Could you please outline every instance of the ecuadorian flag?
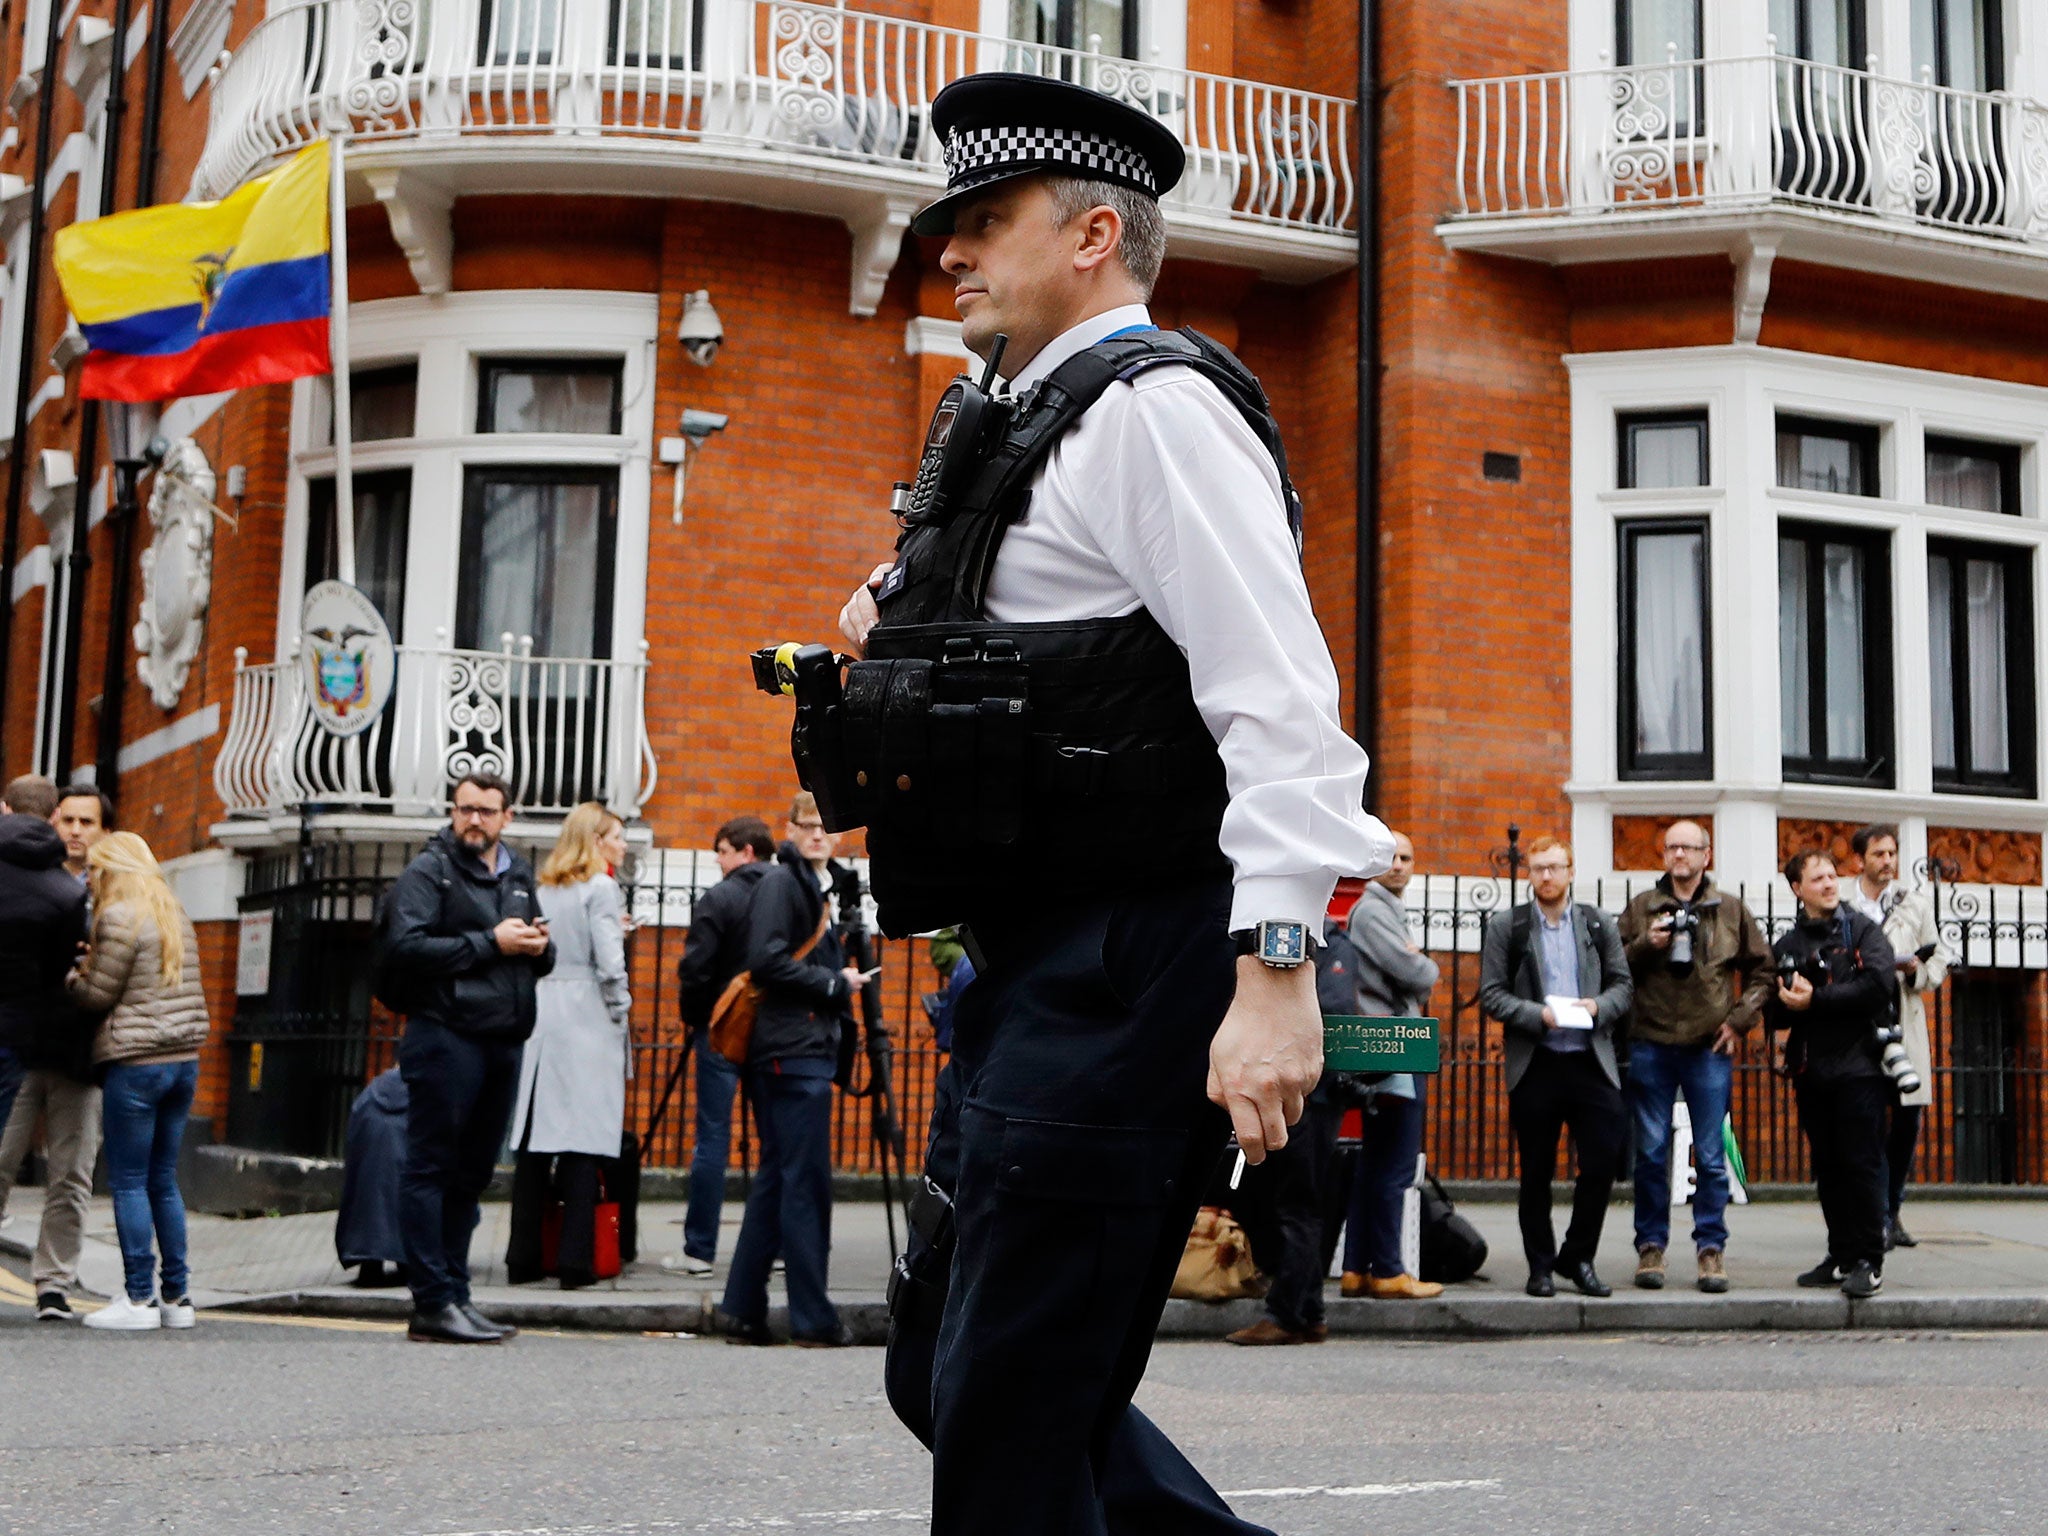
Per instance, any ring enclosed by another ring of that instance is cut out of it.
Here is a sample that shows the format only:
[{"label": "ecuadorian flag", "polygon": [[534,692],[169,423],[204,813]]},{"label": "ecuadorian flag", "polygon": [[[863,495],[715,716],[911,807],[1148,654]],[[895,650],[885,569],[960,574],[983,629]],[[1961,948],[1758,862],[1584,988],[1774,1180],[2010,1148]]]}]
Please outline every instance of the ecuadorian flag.
[{"label": "ecuadorian flag", "polygon": [[301,151],[286,165],[215,203],[164,205],[125,212],[63,228],[55,237],[55,263],[67,303],[91,349],[83,364],[80,395],[103,400],[150,401],[238,389],[329,371],[330,267],[328,213],[328,144],[322,140]]}]

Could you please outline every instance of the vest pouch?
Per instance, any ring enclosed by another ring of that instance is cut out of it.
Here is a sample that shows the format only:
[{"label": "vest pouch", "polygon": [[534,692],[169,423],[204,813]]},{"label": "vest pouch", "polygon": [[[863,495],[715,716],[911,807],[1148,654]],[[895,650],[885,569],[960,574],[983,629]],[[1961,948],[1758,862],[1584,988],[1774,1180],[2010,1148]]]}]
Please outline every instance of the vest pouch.
[{"label": "vest pouch", "polygon": [[978,652],[970,639],[949,640],[934,679],[933,751],[945,799],[944,822],[953,837],[1005,846],[1015,843],[1023,833],[1028,779],[1030,716],[1027,672],[1011,641],[991,640]]},{"label": "vest pouch", "polygon": [[871,749],[861,751],[855,763],[857,786],[871,797],[871,827],[884,827],[896,834],[920,840],[931,838],[935,825],[934,767],[931,742],[932,663],[925,659],[909,658],[867,664],[878,669],[871,709],[862,711],[873,733]]},{"label": "vest pouch", "polygon": [[799,701],[791,733],[791,754],[800,784],[816,798],[821,820],[828,830],[838,832],[860,827],[866,823],[866,809],[860,802],[847,757],[846,734],[848,711],[835,690],[833,698]]}]

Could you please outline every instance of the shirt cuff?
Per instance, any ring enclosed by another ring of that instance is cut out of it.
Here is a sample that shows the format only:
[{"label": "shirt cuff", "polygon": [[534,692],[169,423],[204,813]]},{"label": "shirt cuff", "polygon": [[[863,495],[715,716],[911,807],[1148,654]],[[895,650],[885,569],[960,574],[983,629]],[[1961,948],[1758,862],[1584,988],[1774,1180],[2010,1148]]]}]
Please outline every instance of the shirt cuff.
[{"label": "shirt cuff", "polygon": [[1296,921],[1305,924],[1312,936],[1319,938],[1336,880],[1334,875],[1321,871],[1305,875],[1245,877],[1235,884],[1229,927],[1231,933],[1248,929],[1261,921]]}]

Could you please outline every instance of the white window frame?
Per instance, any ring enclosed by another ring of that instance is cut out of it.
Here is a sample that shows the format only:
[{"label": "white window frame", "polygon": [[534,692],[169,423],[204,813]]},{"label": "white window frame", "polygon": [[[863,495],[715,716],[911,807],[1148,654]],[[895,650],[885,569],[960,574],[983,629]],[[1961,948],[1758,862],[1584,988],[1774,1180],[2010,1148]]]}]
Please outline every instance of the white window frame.
[{"label": "white window frame", "polygon": [[[655,348],[660,323],[656,295],[600,291],[507,290],[376,301],[350,306],[352,366],[359,370],[417,360],[418,376],[415,436],[354,445],[354,472],[410,468],[413,474],[402,636],[408,646],[453,645],[466,473],[473,466],[535,464],[616,468],[619,474],[611,656],[634,658],[644,635],[654,417]],[[496,356],[620,359],[621,363],[621,429],[618,435],[478,433],[478,360]],[[303,379],[294,388],[283,558],[279,581],[278,656],[285,656],[297,640],[309,518],[309,481],[334,474],[335,449],[312,439],[330,381]]]},{"label": "white window frame", "polygon": [[[1737,346],[1566,356],[1572,394],[1572,775],[1567,785],[1583,872],[1600,874],[1609,860],[1614,815],[1693,812],[1715,816],[1718,866],[1729,879],[1767,880],[1774,869],[1778,817],[1899,821],[1908,858],[1923,855],[1928,824],[2038,830],[2047,819],[2048,665],[2034,669],[2036,799],[1934,791],[1926,581],[1927,539],[1945,537],[2032,550],[2034,614],[2048,614],[2048,389],[1755,346]],[[1890,537],[1894,789],[1785,782],[1782,776],[1775,539],[1781,517],[1883,532]],[[1703,518],[1708,524],[1714,780],[1627,782],[1619,778],[1618,522],[1661,516]],[[1780,412],[1877,425],[1881,496],[1865,497],[1788,490],[1776,486],[1776,421]],[[1707,411],[1712,485],[1698,490],[1618,490],[1617,416],[1683,408]],[[1925,502],[1925,438],[1930,433],[2018,446],[2021,516],[1931,506]]]}]

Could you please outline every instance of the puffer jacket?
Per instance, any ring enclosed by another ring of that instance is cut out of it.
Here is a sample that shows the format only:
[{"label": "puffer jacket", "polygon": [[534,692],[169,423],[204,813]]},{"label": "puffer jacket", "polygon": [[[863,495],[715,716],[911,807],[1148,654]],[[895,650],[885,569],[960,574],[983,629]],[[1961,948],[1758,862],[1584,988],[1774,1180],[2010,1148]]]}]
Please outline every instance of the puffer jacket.
[{"label": "puffer jacket", "polygon": [[108,1012],[93,1038],[93,1060],[97,1065],[194,1060],[209,1031],[207,1004],[200,977],[198,943],[191,922],[181,914],[184,962],[179,982],[168,986],[163,982],[161,941],[155,923],[128,902],[115,902],[97,914],[87,964],[66,983],[71,1000],[83,1010]]}]

